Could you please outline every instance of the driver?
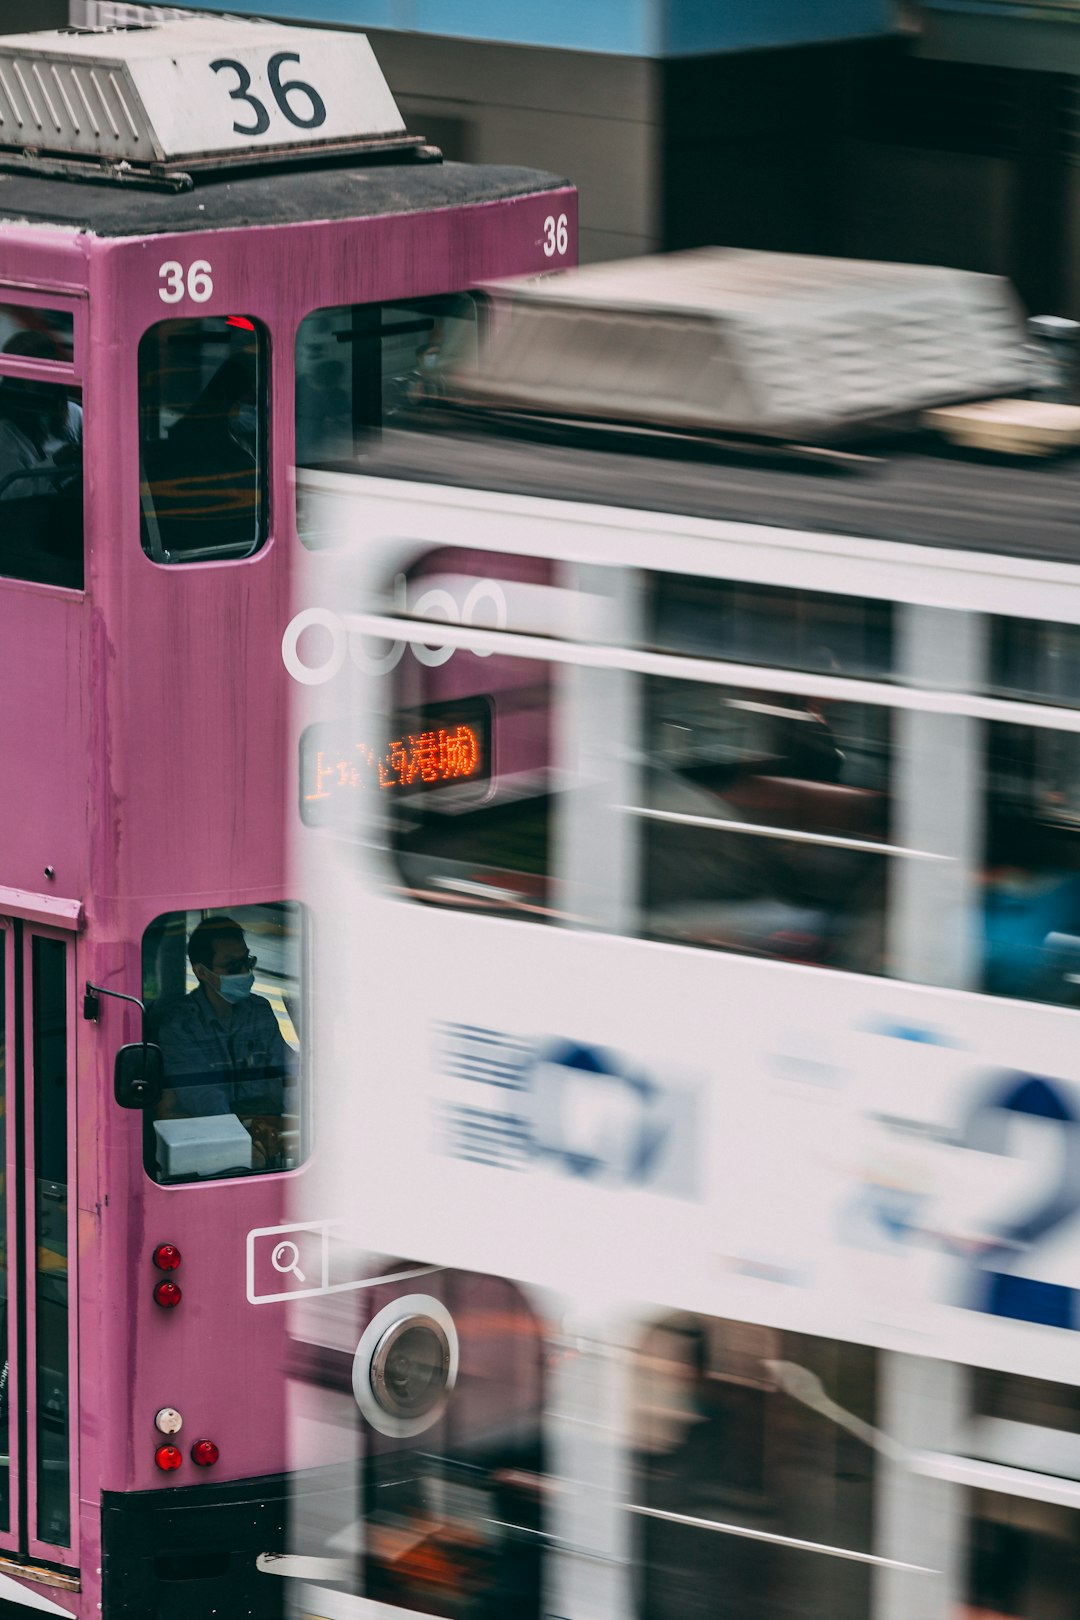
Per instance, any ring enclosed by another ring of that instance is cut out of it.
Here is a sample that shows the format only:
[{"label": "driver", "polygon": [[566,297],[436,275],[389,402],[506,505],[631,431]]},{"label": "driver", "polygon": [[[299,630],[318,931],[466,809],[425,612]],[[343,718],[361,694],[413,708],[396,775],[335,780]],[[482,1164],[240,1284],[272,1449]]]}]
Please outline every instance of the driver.
[{"label": "driver", "polygon": [[281,1116],[291,1107],[296,1070],[296,1055],[283,1038],[273,1008],[264,997],[253,993],[255,957],[249,953],[243,930],[233,919],[223,916],[202,920],[188,941],[188,957],[198,984],[160,1031],[159,1040],[164,1055],[167,1084],[174,1090],[176,1117],[196,1117],[233,1113],[243,1121],[266,1162],[279,1150]]}]

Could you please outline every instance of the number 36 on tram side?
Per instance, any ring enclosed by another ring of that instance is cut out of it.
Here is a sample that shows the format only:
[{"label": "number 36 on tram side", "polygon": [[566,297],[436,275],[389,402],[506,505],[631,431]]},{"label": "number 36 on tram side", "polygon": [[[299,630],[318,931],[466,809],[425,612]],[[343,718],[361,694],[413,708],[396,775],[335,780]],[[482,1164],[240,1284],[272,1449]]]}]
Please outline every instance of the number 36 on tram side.
[{"label": "number 36 on tram side", "polygon": [[573,262],[576,195],[562,180],[522,169],[452,165],[406,131],[365,37],[194,18],[145,28],[11,36],[0,41],[0,747],[11,792],[0,841],[0,1089],[5,1171],[0,1227],[0,1609],[72,1616],[263,1617],[283,1612],[285,1583],[258,1567],[284,1548],[283,1297],[307,1259],[280,1234],[286,1185],[306,1176],[319,1131],[310,1104],[306,1003],[319,948],[283,868],[287,825],[298,813],[283,772],[288,677],[279,655],[296,533],[291,478],[296,439],[348,419],[348,449],[438,386],[444,348],[475,336],[449,319],[450,297],[479,279]]}]

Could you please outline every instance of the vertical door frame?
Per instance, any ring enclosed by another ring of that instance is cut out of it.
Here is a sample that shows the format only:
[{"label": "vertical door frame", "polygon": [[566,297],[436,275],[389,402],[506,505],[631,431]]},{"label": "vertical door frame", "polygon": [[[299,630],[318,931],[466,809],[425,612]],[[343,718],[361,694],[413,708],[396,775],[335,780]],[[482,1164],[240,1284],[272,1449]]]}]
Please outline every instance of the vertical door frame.
[{"label": "vertical door frame", "polygon": [[[78,1567],[78,1554],[78,1329],[76,1037],[77,1021],[75,939],[72,933],[26,920],[22,932],[23,995],[23,1050],[21,1098],[23,1160],[25,1167],[23,1218],[25,1223],[23,1245],[25,1285],[24,1298],[26,1388],[23,1392],[26,1428],[23,1487],[26,1516],[26,1549],[30,1557],[68,1567]],[[66,1048],[67,1290],[68,1422],[70,1544],[66,1548],[43,1540],[38,1533],[37,1431],[36,1168],[34,1130],[37,1077],[34,1071],[33,942],[36,937],[55,940],[65,944]]]}]

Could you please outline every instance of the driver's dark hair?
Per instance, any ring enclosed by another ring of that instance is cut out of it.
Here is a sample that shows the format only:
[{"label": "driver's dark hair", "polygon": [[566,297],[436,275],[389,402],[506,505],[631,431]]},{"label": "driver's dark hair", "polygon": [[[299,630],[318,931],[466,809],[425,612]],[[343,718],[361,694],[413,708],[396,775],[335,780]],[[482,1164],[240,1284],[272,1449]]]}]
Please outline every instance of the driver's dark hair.
[{"label": "driver's dark hair", "polygon": [[187,953],[191,966],[202,965],[211,971],[217,943],[224,938],[238,939],[242,946],[245,940],[242,928],[235,920],[221,915],[201,920],[193,931],[189,939]]}]

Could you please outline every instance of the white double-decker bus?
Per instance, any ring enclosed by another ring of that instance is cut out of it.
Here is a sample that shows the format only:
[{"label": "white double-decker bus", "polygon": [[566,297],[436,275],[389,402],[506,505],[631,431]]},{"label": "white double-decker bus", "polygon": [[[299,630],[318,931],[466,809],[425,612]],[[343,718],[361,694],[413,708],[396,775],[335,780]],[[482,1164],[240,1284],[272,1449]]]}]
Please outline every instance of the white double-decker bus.
[{"label": "white double-decker bus", "polygon": [[[753,435],[702,448],[700,425],[655,407],[666,436],[583,449],[581,433],[634,429],[629,406],[553,407],[521,384],[508,405],[509,357],[538,353],[529,313],[559,303],[549,285],[499,294],[489,366],[420,390],[402,419],[437,421],[439,432],[386,434],[354,460],[298,473],[310,563],[282,650],[296,681],[297,802],[312,939],[318,1171],[274,1255],[283,1293],[293,1293],[297,1467],[313,1469],[293,1522],[298,1614],[585,1620],[1048,1620],[1075,1615],[1080,1579],[1080,601],[1074,464],[961,451],[939,433],[993,412],[946,406],[1023,385],[1022,333],[998,284],[912,271],[919,299],[889,311],[886,267],[839,267],[848,311],[884,299],[901,428],[885,441],[875,400],[844,445],[757,417]],[[619,365],[673,344],[685,369],[701,292],[671,328],[652,310],[651,348],[624,317],[613,340]],[[602,394],[603,339],[581,318],[566,349],[543,327],[544,366],[577,351],[590,387]],[[780,307],[811,331],[813,269],[765,260],[748,279],[788,278]],[[559,278],[577,317],[608,318],[616,294],[587,270]],[[812,357],[834,424],[845,417],[824,318]],[[941,334],[984,367],[942,381]],[[928,394],[904,334],[933,357]]]}]

